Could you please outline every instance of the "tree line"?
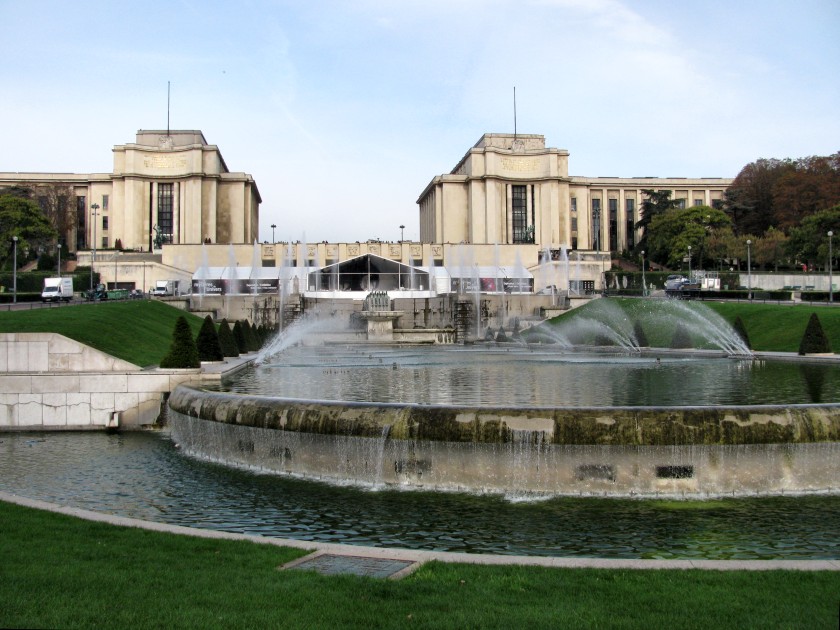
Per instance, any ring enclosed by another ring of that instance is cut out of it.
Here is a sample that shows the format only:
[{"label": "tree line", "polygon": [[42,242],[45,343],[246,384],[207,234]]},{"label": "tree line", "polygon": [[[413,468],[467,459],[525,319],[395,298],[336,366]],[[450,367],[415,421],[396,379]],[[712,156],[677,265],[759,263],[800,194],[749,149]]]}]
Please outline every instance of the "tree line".
[{"label": "tree line", "polygon": [[745,166],[724,193],[723,199],[711,206],[679,207],[680,202],[671,198],[670,191],[644,189],[645,199],[640,205],[641,218],[635,226],[644,232],[634,251],[637,257],[644,251],[646,258],[667,268],[679,268],[690,252],[693,266],[709,269],[739,268],[746,260],[749,240],[749,254],[755,268],[773,269],[786,268],[825,269],[828,263],[829,229],[836,234],[840,224],[840,152],[827,156],[814,156],[797,159],[760,159]]}]

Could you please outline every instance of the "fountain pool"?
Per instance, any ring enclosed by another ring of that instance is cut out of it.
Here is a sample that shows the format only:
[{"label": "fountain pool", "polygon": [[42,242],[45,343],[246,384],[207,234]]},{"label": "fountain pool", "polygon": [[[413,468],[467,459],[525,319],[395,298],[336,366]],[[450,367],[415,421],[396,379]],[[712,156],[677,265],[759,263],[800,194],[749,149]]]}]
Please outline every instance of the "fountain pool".
[{"label": "fountain pool", "polygon": [[187,453],[222,462],[286,474],[375,487],[401,487],[502,494],[506,496],[638,496],[709,497],[837,491],[840,481],[840,404],[821,402],[840,400],[839,366],[710,357],[584,354],[521,345],[477,347],[393,347],[387,346],[296,346],[226,384],[220,392],[181,385],[169,399],[173,436]]}]

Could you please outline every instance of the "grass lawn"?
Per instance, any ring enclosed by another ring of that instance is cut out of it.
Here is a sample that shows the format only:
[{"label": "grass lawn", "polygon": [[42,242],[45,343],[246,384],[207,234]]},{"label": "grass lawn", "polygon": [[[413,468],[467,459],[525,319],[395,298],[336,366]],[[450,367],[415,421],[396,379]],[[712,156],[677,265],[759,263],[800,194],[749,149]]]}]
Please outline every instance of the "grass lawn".
[{"label": "grass lawn", "polygon": [[623,315],[630,323],[638,318],[645,324],[645,332],[652,347],[669,347],[677,321],[685,321],[684,317],[659,318],[655,315],[666,309],[686,307],[699,310],[710,309],[720,315],[731,324],[740,316],[748,333],[753,351],[797,352],[811,313],[817,313],[824,331],[829,338],[834,352],[840,352],[840,308],[828,307],[816,307],[804,304],[786,305],[751,303],[696,301],[675,303],[653,299],[627,298],[610,298],[606,300],[595,300],[560,316],[551,321],[556,327],[576,318],[585,317],[607,319]]},{"label": "grass lawn", "polygon": [[209,540],[107,525],[0,502],[0,623],[1,627],[208,628],[606,628],[836,628],[840,575],[836,572],[739,572],[656,570],[555,569],[430,563],[398,582],[351,576],[323,576],[307,571],[277,571],[277,567],[303,554],[298,550],[238,541]]},{"label": "grass lawn", "polygon": [[157,365],[169,351],[176,320],[181,314],[186,317],[195,339],[202,323],[201,318],[154,300],[133,300],[128,301],[93,303],[53,308],[0,312],[0,332],[55,332],[140,366]]}]

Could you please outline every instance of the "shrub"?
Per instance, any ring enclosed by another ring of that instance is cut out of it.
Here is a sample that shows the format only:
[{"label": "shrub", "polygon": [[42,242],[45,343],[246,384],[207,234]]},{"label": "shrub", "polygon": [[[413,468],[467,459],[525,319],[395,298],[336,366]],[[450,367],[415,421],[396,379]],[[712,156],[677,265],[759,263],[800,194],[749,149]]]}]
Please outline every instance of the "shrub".
[{"label": "shrub", "polygon": [[640,322],[636,321],[634,324],[633,333],[637,342],[637,343],[640,348],[649,347],[649,342],[645,332]]},{"label": "shrub", "polygon": [[246,334],[241,323],[238,319],[234,324],[232,332],[239,353],[244,354],[248,352],[248,344]]},{"label": "shrub", "polygon": [[818,317],[816,313],[812,313],[801,341],[798,355],[832,353],[830,342],[824,332]]},{"label": "shrub", "polygon": [[692,341],[687,329],[682,323],[678,323],[675,329],[670,348],[675,349],[684,349],[693,347]]},{"label": "shrub", "polygon": [[188,324],[184,316],[179,316],[176,322],[173,332],[172,344],[168,353],[160,363],[160,368],[195,368],[200,367],[200,363],[197,349]]},{"label": "shrub", "polygon": [[229,325],[226,319],[222,319],[218,331],[218,340],[224,357],[238,357],[239,353],[237,344]]},{"label": "shrub", "polygon": [[244,325],[249,351],[253,351],[255,352],[259,350],[261,345],[258,337],[255,325],[245,320]]},{"label": "shrub", "polygon": [[219,361],[223,360],[223,356],[218,334],[211,316],[208,314],[205,318],[197,337],[196,344],[200,361]]},{"label": "shrub", "polygon": [[748,333],[742,320],[740,316],[737,316],[734,322],[733,327],[736,333],[741,339],[747,347],[748,349],[752,349]]}]

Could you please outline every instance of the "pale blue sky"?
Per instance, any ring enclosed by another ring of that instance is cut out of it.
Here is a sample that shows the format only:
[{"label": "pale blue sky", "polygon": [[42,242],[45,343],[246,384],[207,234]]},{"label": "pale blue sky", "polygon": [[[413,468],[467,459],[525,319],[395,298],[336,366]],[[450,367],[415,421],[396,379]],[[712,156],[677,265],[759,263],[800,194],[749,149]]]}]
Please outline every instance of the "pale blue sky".
[{"label": "pale blue sky", "polygon": [[133,142],[137,130],[166,128],[167,81],[171,81],[170,128],[202,130],[210,143],[218,145],[230,169],[253,174],[263,197],[260,239],[271,239],[270,223],[277,223],[277,240],[398,240],[401,223],[407,239],[419,237],[417,197],[433,176],[449,171],[484,132],[513,132],[513,86],[517,90],[518,132],[544,134],[547,145],[570,150],[570,174],[585,176],[735,176],[744,165],[759,158],[830,154],[840,149],[840,2],[836,0],[775,1],[539,0],[264,1],[210,2],[169,0],[162,2],[0,0],[2,98],[0,102],[0,171],[111,172],[113,145]]}]

